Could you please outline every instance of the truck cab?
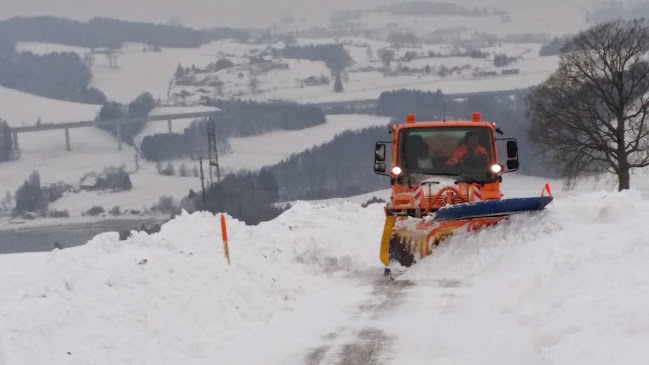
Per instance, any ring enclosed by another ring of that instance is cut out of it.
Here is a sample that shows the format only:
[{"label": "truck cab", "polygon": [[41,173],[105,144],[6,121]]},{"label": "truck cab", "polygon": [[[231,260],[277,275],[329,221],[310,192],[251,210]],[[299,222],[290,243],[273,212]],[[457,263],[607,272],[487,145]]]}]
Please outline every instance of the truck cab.
[{"label": "truck cab", "polygon": [[[400,207],[408,211],[422,210],[426,212],[434,211],[448,204],[481,200],[496,200],[501,199],[500,187],[501,173],[515,171],[518,167],[516,140],[506,138],[508,159],[505,166],[499,160],[496,133],[502,133],[493,122],[482,122],[478,113],[474,113],[472,121],[449,121],[415,122],[414,116],[408,115],[406,123],[388,127],[392,136],[391,141],[377,143],[375,149],[375,164],[374,169],[376,173],[390,176],[392,188],[391,208],[396,209]],[[453,196],[436,196],[444,187]],[[392,145],[390,150],[391,155],[388,167],[386,152],[388,143]],[[419,192],[419,199],[414,199]]]}]

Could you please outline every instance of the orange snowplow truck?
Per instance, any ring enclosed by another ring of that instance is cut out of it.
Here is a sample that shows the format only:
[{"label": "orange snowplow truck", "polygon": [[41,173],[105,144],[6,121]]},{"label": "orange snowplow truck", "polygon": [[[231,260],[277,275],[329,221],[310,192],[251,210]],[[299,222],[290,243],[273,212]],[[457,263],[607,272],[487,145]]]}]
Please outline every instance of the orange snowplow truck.
[{"label": "orange snowplow truck", "polygon": [[[386,222],[381,243],[380,258],[385,265],[387,275],[391,264],[397,262],[403,266],[408,266],[428,255],[441,240],[461,227],[472,230],[495,224],[519,208],[512,208],[511,204],[539,204],[537,201],[516,201],[507,206],[475,203],[500,201],[503,196],[500,190],[503,173],[515,171],[519,168],[517,141],[512,138],[496,138],[496,133],[503,134],[494,122],[483,122],[479,113],[473,113],[472,121],[448,121],[416,122],[413,115],[408,115],[405,124],[388,126],[391,140],[377,142],[375,148],[374,172],[378,174],[389,176],[392,189],[390,200],[385,206]],[[499,159],[497,145],[501,140],[506,142],[507,159],[504,166]],[[526,205],[523,210],[537,210]]]}]

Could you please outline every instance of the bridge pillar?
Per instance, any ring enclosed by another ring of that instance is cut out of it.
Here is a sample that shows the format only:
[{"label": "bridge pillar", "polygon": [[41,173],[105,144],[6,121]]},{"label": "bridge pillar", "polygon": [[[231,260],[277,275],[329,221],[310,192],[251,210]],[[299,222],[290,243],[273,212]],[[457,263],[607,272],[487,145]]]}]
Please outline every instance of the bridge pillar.
[{"label": "bridge pillar", "polygon": [[13,132],[13,148],[14,150],[18,150],[19,149],[18,138],[18,134],[17,132]]},{"label": "bridge pillar", "polygon": [[122,148],[121,133],[121,129],[119,124],[116,124],[116,134],[118,142],[118,150],[120,151],[124,150]]},{"label": "bridge pillar", "polygon": [[168,121],[168,133],[171,134],[172,132],[172,121],[170,118]]},{"label": "bridge pillar", "polygon": [[71,151],[70,138],[69,132],[69,128],[65,128],[65,132],[66,146],[66,151]]}]

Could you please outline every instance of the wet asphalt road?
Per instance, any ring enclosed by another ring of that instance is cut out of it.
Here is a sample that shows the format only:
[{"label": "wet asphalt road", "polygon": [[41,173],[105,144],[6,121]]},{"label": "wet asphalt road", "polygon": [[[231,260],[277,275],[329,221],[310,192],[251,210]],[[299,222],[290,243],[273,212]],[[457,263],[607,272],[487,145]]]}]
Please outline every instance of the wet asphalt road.
[{"label": "wet asphalt road", "polygon": [[66,224],[51,226],[16,228],[12,227],[0,228],[0,254],[50,251],[55,248],[55,243],[58,242],[61,248],[66,248],[78,246],[85,244],[95,236],[102,233],[114,231],[119,232],[128,229],[133,229],[141,227],[144,223],[148,228],[161,221],[153,219],[147,219],[145,220],[108,220],[90,223],[82,223]]}]

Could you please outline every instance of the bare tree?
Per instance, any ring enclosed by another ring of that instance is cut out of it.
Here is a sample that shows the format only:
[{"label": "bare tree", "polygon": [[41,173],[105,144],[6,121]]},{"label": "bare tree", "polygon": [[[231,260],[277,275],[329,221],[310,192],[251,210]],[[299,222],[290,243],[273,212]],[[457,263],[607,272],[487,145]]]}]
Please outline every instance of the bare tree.
[{"label": "bare tree", "polygon": [[377,53],[380,59],[382,60],[386,67],[389,67],[391,62],[395,60],[396,53],[394,50],[388,49],[382,49],[377,52]]},{"label": "bare tree", "polygon": [[618,190],[630,189],[630,169],[649,167],[649,130],[646,123],[649,112],[649,64],[643,59],[649,50],[649,23],[644,19],[620,20],[600,24],[581,32],[571,39],[563,48],[558,70],[530,94],[528,114],[531,120],[530,139],[540,147],[543,153],[564,178],[567,186],[571,186],[581,177],[612,173],[618,176]]},{"label": "bare tree", "polygon": [[255,76],[251,76],[249,80],[249,86],[248,84],[251,93],[254,94],[258,93],[259,91],[260,80],[256,77]]}]

